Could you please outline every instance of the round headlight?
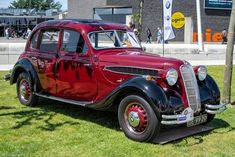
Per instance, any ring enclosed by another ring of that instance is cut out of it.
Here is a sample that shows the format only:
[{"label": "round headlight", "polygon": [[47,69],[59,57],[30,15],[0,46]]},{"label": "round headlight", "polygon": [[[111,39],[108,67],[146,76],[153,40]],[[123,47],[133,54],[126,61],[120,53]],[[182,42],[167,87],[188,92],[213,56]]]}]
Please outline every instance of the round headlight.
[{"label": "round headlight", "polygon": [[198,79],[201,81],[205,80],[205,79],[207,75],[207,68],[204,66],[200,66],[198,69]]},{"label": "round headlight", "polygon": [[167,73],[166,77],[167,83],[171,86],[175,85],[178,79],[178,73],[175,69],[171,68],[173,69],[170,69]]}]

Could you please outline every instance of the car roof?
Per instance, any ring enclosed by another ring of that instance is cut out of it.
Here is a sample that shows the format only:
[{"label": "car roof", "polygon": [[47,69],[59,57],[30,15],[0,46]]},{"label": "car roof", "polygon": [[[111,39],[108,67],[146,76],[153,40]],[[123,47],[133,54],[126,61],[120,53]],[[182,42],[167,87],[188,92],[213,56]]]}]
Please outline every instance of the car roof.
[{"label": "car roof", "polygon": [[79,28],[87,32],[101,30],[100,26],[101,27],[103,28],[101,29],[108,30],[116,29],[121,30],[130,30],[130,29],[127,25],[123,24],[114,23],[101,20],[89,19],[62,19],[58,20],[49,20],[41,23],[36,26],[36,30],[37,29],[44,27],[51,27],[68,28],[72,28],[74,29]]}]

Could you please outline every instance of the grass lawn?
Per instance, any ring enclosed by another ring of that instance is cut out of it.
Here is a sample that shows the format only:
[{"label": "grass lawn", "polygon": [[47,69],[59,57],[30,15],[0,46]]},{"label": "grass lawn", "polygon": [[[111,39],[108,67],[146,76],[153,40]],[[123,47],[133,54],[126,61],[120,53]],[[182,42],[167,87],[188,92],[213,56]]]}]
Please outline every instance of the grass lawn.
[{"label": "grass lawn", "polygon": [[[72,105],[60,103],[48,100],[41,100],[38,106],[31,108],[20,105],[16,95],[15,85],[10,86],[8,82],[4,82],[1,77],[8,72],[0,72],[0,156],[6,157],[13,156],[45,156],[50,157],[58,156],[69,157],[73,156],[80,157],[114,157],[118,156],[123,157],[148,157],[157,156],[162,157],[167,156],[220,156],[228,156],[235,157],[235,107],[229,106],[226,112],[216,116],[216,118],[209,124],[217,128],[209,133],[205,133],[193,136],[164,145],[158,145],[147,143],[140,143],[129,140],[119,128],[117,116],[112,113],[106,112],[95,111]],[[210,66],[208,69],[209,73],[215,78],[220,88],[222,87],[223,73],[223,66]],[[233,77],[232,98],[235,99],[235,69]]]}]

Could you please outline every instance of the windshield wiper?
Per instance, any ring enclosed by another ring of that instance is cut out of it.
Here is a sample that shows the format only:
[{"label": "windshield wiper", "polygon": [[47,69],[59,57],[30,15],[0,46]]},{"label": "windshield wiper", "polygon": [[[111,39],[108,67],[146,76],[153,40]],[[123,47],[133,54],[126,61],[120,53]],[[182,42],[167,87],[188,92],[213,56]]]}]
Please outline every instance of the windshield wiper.
[{"label": "windshield wiper", "polygon": [[104,27],[100,26],[99,27],[105,34],[114,44],[116,42],[113,40],[109,34],[107,34],[107,32],[102,28]]}]

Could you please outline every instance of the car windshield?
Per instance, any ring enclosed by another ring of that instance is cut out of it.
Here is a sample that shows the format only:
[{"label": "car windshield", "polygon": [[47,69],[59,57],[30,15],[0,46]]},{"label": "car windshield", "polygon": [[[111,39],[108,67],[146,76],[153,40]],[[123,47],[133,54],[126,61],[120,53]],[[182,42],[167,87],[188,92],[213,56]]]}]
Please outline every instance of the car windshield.
[{"label": "car windshield", "polygon": [[141,48],[141,46],[134,32],[119,30],[104,30],[100,31],[90,32],[88,36],[92,46],[96,49],[100,49],[119,48]]}]

